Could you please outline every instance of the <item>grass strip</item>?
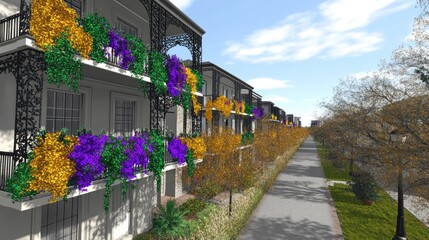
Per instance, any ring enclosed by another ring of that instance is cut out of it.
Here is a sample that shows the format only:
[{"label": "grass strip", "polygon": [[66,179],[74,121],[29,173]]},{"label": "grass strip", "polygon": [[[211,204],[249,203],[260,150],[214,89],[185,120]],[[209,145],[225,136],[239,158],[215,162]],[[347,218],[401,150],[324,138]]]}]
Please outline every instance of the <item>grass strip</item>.
[{"label": "grass strip", "polygon": [[[356,199],[349,185],[336,184],[328,188],[334,201],[345,239],[350,240],[361,240],[366,239],[370,240],[375,239],[390,239],[394,236],[396,228],[397,204],[386,192],[381,189],[378,190],[380,197],[380,199],[370,206],[363,205],[361,201]],[[407,211],[405,211],[405,222],[407,235],[407,239],[412,240],[424,240],[429,239],[429,229],[411,214]]]}]

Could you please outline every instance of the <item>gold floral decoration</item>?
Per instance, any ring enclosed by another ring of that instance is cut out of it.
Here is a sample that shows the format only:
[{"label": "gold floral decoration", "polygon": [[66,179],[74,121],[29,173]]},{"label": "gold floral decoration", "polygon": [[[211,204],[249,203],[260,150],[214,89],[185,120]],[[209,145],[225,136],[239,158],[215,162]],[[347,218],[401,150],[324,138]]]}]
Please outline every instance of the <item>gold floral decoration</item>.
[{"label": "gold floral decoration", "polygon": [[205,107],[205,111],[204,115],[207,121],[211,121],[212,119],[212,112],[213,104],[212,100],[208,100],[208,101]]},{"label": "gold floral decoration", "polygon": [[188,147],[192,152],[194,158],[197,159],[203,159],[207,150],[206,147],[205,143],[202,137],[196,137],[194,138],[181,138],[181,141],[188,146]]},{"label": "gold floral decoration", "polygon": [[68,39],[74,49],[78,51],[83,58],[88,58],[92,50],[92,37],[79,26],[76,20],[78,16],[75,10],[67,6],[63,0],[33,0],[31,9],[30,32],[34,38],[37,46],[43,50],[46,50],[46,46],[52,46],[56,39],[60,37],[61,33],[67,31]]},{"label": "gold floral decoration", "polygon": [[38,136],[39,145],[34,148],[34,158],[30,163],[32,179],[30,183],[29,189],[37,192],[44,191],[49,191],[52,195],[50,201],[55,202],[60,198],[66,196],[68,192],[67,185],[70,179],[76,171],[74,162],[67,158],[77,141],[76,137],[66,135],[64,138],[64,143],[58,140],[61,133],[57,132],[58,133],[47,133],[44,139]]},{"label": "gold floral decoration", "polygon": [[233,104],[231,100],[229,100],[226,96],[222,95],[223,96],[219,96],[213,103],[213,106],[219,111],[227,118],[228,118],[233,108]]},{"label": "gold floral decoration", "polygon": [[192,97],[193,109],[194,115],[199,115],[197,114],[201,111],[202,107],[198,100],[197,96],[193,93],[196,93],[197,91],[197,87],[198,81],[197,77],[192,71],[190,68],[186,67],[185,69],[187,77],[186,81],[189,85],[191,87]]},{"label": "gold floral decoration", "polygon": [[234,110],[236,113],[243,114],[245,113],[245,106],[243,102],[236,100],[232,101],[234,102]]}]

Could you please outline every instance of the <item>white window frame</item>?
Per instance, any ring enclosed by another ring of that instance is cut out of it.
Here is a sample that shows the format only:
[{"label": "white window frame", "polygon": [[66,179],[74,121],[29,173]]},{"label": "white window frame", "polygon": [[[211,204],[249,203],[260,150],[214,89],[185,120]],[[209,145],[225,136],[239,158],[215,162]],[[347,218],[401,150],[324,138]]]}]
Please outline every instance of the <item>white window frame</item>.
[{"label": "white window frame", "polygon": [[138,96],[130,94],[115,92],[111,92],[110,95],[110,117],[111,115],[110,122],[110,132],[114,135],[120,135],[115,129],[115,110],[116,100],[134,101],[135,103],[135,109],[134,124],[133,131],[138,131],[142,129],[140,128],[141,122],[142,100],[140,96]]},{"label": "white window frame", "polygon": [[[81,95],[81,104],[79,128],[85,128],[89,130],[91,129],[91,116],[92,108],[91,110],[92,102],[91,104],[92,96],[92,89],[87,87],[80,87],[78,93],[82,94]],[[42,112],[42,125],[41,123],[42,128],[46,129],[47,121],[47,106],[48,106],[47,102],[48,90],[50,91],[63,92],[68,92],[70,91],[63,87],[58,88],[52,87],[48,87],[43,90]]]}]

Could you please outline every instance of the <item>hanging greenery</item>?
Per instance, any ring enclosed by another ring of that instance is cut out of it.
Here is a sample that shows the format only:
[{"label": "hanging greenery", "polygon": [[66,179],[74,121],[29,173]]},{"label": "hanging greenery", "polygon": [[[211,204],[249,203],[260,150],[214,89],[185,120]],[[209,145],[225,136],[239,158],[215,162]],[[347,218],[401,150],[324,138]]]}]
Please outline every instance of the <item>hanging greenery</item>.
[{"label": "hanging greenery", "polygon": [[163,55],[158,52],[154,51],[153,50],[150,54],[149,65],[149,75],[154,88],[156,94],[158,95],[162,95],[166,93],[167,92],[167,88],[166,83],[168,78],[167,71],[165,67],[165,59]]},{"label": "hanging greenery", "polygon": [[82,78],[82,74],[81,61],[78,59],[74,59],[75,54],[77,54],[76,50],[71,46],[66,33],[62,33],[52,46],[47,46],[45,54],[45,60],[47,65],[47,69],[48,83],[52,84],[56,84],[58,87],[63,84],[67,86],[72,90],[78,92],[79,82]]},{"label": "hanging greenery", "polygon": [[251,115],[253,112],[254,107],[253,106],[246,103],[245,104],[245,108],[244,112],[247,114]]},{"label": "hanging greenery", "polygon": [[192,177],[194,175],[195,169],[195,164],[193,155],[192,151],[188,149],[186,153],[186,160],[188,172],[188,176]]},{"label": "hanging greenery", "polygon": [[85,32],[89,33],[92,37],[92,49],[90,57],[98,63],[102,63],[106,61],[106,56],[105,49],[109,43],[108,31],[113,28],[104,17],[99,15],[96,13],[92,13],[84,18],[79,20],[79,22],[82,26]]},{"label": "hanging greenery", "polygon": [[134,59],[129,68],[137,82],[139,86],[143,91],[147,96],[147,84],[143,79],[143,75],[145,71],[145,66],[147,58],[146,46],[145,46],[142,38],[136,37],[131,35],[127,35],[126,38],[127,39],[129,44],[129,48]]},{"label": "hanging greenery", "polygon": [[28,158],[29,162],[26,163],[20,163],[17,167],[11,178],[7,179],[6,184],[6,191],[10,193],[13,201],[22,201],[24,197],[29,197],[36,196],[37,192],[29,189],[30,183],[32,179],[30,164],[29,163],[34,157],[34,153],[29,153]]},{"label": "hanging greenery", "polygon": [[204,80],[202,75],[199,71],[192,69],[193,74],[196,76],[197,80],[197,91],[201,91],[200,92],[202,91],[202,88],[204,84]]},{"label": "hanging greenery", "polygon": [[148,170],[149,170],[154,173],[155,178],[156,176],[157,184],[157,191],[161,191],[161,181],[162,171],[164,167],[164,155],[165,151],[164,144],[164,138],[160,132],[156,130],[149,133],[150,137],[150,143],[152,146],[153,150],[150,154],[150,160],[148,166]]},{"label": "hanging greenery", "polygon": [[[110,196],[112,192],[112,185],[116,180],[120,180],[121,176],[120,176],[122,165],[122,163],[127,157],[125,153],[122,138],[119,137],[117,138],[110,136],[110,138],[106,141],[105,146],[103,152],[101,156],[103,165],[105,166],[104,177],[106,178],[106,182],[105,187],[106,187],[106,191],[104,195],[104,208],[106,212],[109,210],[110,202]],[[126,187],[126,185],[122,187]]]}]

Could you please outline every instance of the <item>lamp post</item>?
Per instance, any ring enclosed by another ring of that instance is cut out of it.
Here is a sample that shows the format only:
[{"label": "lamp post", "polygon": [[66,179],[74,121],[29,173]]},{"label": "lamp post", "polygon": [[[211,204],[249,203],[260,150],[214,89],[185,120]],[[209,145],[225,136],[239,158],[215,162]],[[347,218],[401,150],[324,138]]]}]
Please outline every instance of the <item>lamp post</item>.
[{"label": "lamp post", "polygon": [[[392,240],[406,240],[406,234],[404,216],[404,208],[403,189],[402,168],[402,166],[398,166],[398,177],[397,181],[398,187],[398,209],[397,218],[396,233]],[[390,137],[393,142],[401,143],[405,143],[406,139],[406,134],[402,133],[397,130],[393,130],[390,134]],[[401,158],[401,162],[402,164],[402,160]]]}]

